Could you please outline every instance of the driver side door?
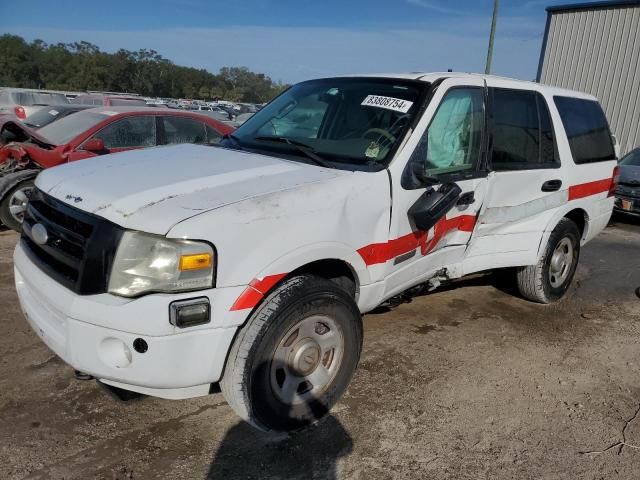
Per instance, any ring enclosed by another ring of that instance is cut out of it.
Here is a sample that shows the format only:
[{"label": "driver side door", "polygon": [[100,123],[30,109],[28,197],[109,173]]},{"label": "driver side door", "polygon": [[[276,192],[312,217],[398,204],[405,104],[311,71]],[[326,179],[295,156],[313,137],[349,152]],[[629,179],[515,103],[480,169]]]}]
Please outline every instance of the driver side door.
[{"label": "driver side door", "polygon": [[[476,220],[486,194],[487,179],[486,158],[487,142],[486,87],[481,79],[447,79],[439,85],[414,133],[403,151],[390,167],[392,174],[393,205],[389,236],[384,254],[385,299],[435,276],[446,276],[438,270],[462,260],[476,225]],[[426,227],[415,215],[425,204],[425,196],[433,197],[453,188],[457,195],[449,202],[445,211],[440,211]]]}]

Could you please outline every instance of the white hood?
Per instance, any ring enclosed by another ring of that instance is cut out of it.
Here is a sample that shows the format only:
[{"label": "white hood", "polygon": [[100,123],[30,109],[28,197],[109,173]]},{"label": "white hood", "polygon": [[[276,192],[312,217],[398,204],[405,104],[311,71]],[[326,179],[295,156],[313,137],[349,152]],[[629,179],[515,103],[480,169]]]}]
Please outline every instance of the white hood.
[{"label": "white hood", "polygon": [[39,189],[72,206],[98,215],[122,226],[152,233],[165,234],[177,223],[200,213],[255,197],[328,180],[348,173],[272,157],[221,148],[186,144],[131,151],[76,162],[43,171],[37,178],[36,185]]}]

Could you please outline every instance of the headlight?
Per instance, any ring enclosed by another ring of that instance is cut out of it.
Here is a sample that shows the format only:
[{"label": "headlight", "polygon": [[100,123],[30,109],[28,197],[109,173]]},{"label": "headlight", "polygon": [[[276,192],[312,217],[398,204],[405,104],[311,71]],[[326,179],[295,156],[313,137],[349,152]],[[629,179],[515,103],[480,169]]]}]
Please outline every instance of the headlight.
[{"label": "headlight", "polygon": [[209,288],[213,287],[213,280],[215,261],[213,248],[207,243],[168,238],[139,232],[127,231],[122,235],[113,264],[109,282],[109,292],[121,296],[132,297],[151,292],[175,292]]}]

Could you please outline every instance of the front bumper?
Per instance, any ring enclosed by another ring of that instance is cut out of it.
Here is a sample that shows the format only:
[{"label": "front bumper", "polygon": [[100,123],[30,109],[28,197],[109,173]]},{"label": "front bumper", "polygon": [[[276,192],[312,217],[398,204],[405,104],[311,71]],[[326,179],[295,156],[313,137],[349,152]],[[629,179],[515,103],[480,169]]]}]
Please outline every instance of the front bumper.
[{"label": "front bumper", "polygon": [[[229,306],[245,287],[216,289],[188,294],[164,295],[150,295],[133,300],[107,295],[80,296],[63,287],[45,274],[29,259],[19,244],[14,255],[16,287],[21,307],[29,324],[50,349],[75,369],[88,373],[105,382],[123,388],[165,398],[184,398],[208,393],[210,384],[218,381],[221,377],[226,357],[241,318],[230,318]],[[169,324],[168,317],[170,301],[203,296],[208,296],[212,305],[212,323],[182,330]],[[148,343],[148,350],[142,354],[134,350],[133,343],[139,337]]]}]

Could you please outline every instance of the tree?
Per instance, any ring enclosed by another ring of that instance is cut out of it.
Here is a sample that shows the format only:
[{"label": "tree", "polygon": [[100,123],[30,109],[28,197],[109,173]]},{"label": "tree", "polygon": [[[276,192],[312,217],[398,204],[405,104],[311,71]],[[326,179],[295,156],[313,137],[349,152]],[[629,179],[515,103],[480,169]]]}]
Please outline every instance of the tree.
[{"label": "tree", "polygon": [[48,44],[41,40],[35,40],[30,43],[18,36],[5,34],[0,36],[0,85],[29,88],[68,90],[98,90],[137,93],[149,96],[195,98],[208,99],[212,98],[236,101],[261,103],[269,100],[287,87],[263,74],[252,72],[246,67],[223,67],[217,75],[206,70],[178,66],[154,50],[140,49],[136,51],[121,49],[114,53],[102,52],[98,46],[85,41],[69,43]]}]

